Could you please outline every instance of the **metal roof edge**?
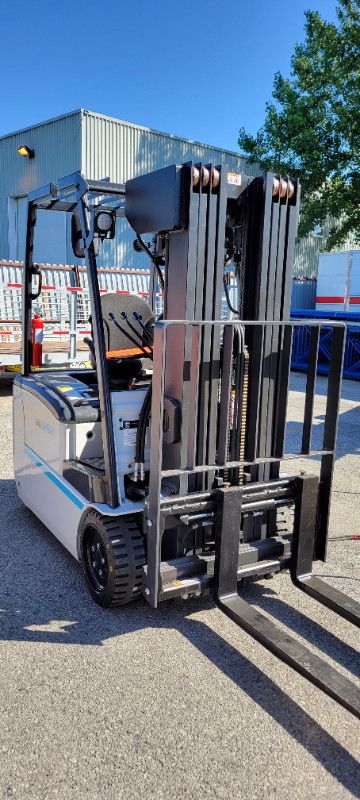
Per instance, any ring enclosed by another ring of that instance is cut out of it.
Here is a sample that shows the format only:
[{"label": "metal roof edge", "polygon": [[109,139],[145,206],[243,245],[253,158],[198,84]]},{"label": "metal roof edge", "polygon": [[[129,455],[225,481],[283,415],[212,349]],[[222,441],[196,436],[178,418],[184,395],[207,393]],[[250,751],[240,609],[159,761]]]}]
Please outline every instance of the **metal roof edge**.
[{"label": "metal roof edge", "polygon": [[87,109],[81,109],[83,116],[88,115],[94,117],[101,118],[122,124],[135,129],[153,133],[162,136],[166,136],[172,139],[212,150],[221,151],[235,157],[242,158],[246,160],[246,156],[238,152],[230,151],[219,146],[211,145],[197,141],[174,135],[175,134],[168,133],[133,123],[96,112],[91,111]]},{"label": "metal roof edge", "polygon": [[77,115],[82,115],[84,110],[81,108],[75,110],[49,119],[17,130],[4,135],[5,136],[0,136],[0,141],[11,137],[20,134],[25,133],[40,127],[47,125],[65,118]]}]

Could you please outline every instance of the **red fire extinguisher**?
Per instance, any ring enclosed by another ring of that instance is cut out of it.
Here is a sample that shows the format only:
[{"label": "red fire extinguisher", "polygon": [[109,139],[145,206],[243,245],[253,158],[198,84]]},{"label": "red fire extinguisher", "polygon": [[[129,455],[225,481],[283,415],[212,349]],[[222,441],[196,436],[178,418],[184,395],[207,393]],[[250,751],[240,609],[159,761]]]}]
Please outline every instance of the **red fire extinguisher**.
[{"label": "red fire extinguisher", "polygon": [[44,325],[43,321],[38,313],[35,313],[31,323],[31,331],[32,353],[32,366],[42,367],[42,351],[43,333]]}]

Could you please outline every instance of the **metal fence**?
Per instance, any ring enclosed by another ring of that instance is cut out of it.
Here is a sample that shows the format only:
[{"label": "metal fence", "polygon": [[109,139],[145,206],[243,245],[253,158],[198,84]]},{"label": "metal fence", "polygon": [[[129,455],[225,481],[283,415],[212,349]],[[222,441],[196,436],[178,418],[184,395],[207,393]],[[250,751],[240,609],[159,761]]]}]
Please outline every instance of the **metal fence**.
[{"label": "metal fence", "polygon": [[[89,323],[90,309],[89,292],[85,283],[86,273],[82,270],[79,276],[84,288],[70,285],[72,267],[62,267],[61,282],[54,267],[43,272],[47,279],[52,278],[57,283],[43,285],[41,294],[36,302],[44,322],[44,352],[48,352],[47,359],[51,361],[51,352],[58,353],[65,352],[70,359],[83,358],[87,347],[83,342],[83,337],[91,335],[91,327]],[[0,364],[20,363],[21,333],[22,283],[14,281],[0,284]],[[360,379],[360,314],[328,312],[329,325],[321,328],[318,367],[318,372],[328,373],[331,338],[331,319],[342,320],[347,323],[347,333],[344,364],[344,377]],[[147,299],[150,273],[145,270],[105,270],[99,273],[101,294],[109,292],[140,295]],[[308,361],[310,334],[309,326],[294,328],[292,359],[292,368],[306,370]],[[291,313],[292,319],[324,319],[324,313],[310,309],[293,309]],[[236,310],[238,306],[238,291],[235,276],[230,274],[228,295],[232,308]],[[6,270],[16,278],[22,275],[22,265],[8,262],[2,262],[2,278],[6,275]],[[236,315],[230,311],[224,292],[221,316],[222,320],[232,319]],[[157,316],[162,312],[162,296],[159,292],[157,296],[156,309]]]},{"label": "metal fence", "polygon": [[[346,339],[344,359],[343,377],[360,380],[360,314],[354,314],[343,312],[327,312],[328,323],[321,326],[317,372],[328,374],[333,328],[333,323],[341,321],[346,323]],[[309,321],[309,325],[294,326],[292,361],[292,367],[301,370],[307,370],[309,358],[311,325]],[[304,320],[324,320],[324,312],[308,310],[301,310],[292,312],[293,320],[299,319]]]},{"label": "metal fence", "polygon": [[[40,314],[44,324],[43,339],[43,353],[46,361],[58,360],[61,353],[71,360],[82,360],[89,347],[83,342],[84,336],[91,336],[89,289],[70,286],[59,287],[43,285],[41,293],[32,306]],[[21,352],[22,283],[9,283],[0,287],[0,365],[19,364]],[[133,294],[148,298],[149,273],[134,272],[127,275],[127,281],[121,273],[121,288],[113,290],[104,288],[100,289],[100,293]],[[156,312],[158,316],[162,311],[163,302],[162,293],[156,295]]]}]

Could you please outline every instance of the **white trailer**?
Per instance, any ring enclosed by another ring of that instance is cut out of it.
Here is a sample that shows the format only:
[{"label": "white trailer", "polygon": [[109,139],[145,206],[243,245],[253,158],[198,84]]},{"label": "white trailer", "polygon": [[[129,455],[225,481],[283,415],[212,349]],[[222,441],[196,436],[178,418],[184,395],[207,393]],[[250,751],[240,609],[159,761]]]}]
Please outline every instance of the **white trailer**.
[{"label": "white trailer", "polygon": [[316,310],[325,311],[360,312],[360,249],[320,254],[317,287]]}]

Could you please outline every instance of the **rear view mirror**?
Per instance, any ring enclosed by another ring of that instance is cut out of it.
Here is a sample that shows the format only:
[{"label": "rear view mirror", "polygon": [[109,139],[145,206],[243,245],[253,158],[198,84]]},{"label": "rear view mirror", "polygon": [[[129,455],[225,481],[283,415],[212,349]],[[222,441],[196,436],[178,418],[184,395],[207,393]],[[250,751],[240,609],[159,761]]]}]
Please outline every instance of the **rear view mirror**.
[{"label": "rear view mirror", "polygon": [[[83,237],[80,220],[78,211],[77,210],[73,212],[71,220],[71,239],[73,252],[76,258],[85,258],[85,248],[80,244],[83,240]],[[93,241],[94,253],[97,257],[99,250],[99,242],[98,238],[94,238]]]},{"label": "rear view mirror", "polygon": [[31,300],[33,300],[37,299],[40,295],[42,287],[43,279],[43,274],[40,270],[38,266],[39,265],[33,265],[31,271],[33,275],[33,276],[37,278],[37,288],[33,287],[35,289],[29,295]]},{"label": "rear view mirror", "polygon": [[74,211],[71,218],[71,240],[73,252],[76,258],[84,258],[85,254],[85,250],[80,243],[83,239],[80,220],[78,211]]}]

